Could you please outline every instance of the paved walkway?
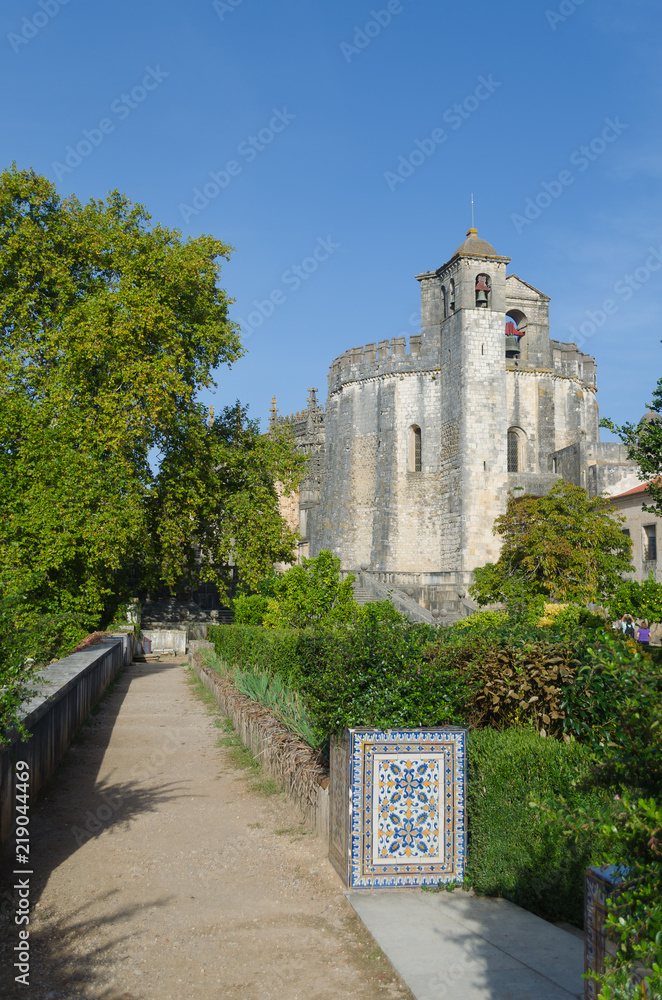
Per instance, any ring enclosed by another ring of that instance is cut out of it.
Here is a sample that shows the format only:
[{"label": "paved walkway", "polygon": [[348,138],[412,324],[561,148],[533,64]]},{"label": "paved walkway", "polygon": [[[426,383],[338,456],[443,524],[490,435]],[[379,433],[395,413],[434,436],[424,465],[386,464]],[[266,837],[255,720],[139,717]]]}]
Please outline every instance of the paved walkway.
[{"label": "paved walkway", "polygon": [[396,891],[354,891],[346,893],[352,905],[417,1000],[440,1000],[445,997],[466,1000],[571,1000],[584,996],[583,965],[583,940],[504,900],[475,897],[462,891],[435,893]]},{"label": "paved walkway", "polygon": [[133,1000],[222,1000],[372,1000],[411,997],[346,902],[339,880],[326,859],[326,844],[302,830],[295,811],[282,794],[262,798],[233,760],[231,748],[217,746],[221,731],[187,682],[185,666],[166,662],[131,665],[121,676],[76,741],[32,815],[33,902],[38,905],[31,917],[31,982],[28,988],[12,983],[12,950],[18,940],[6,896],[3,901],[3,950],[0,956],[0,997],[33,1000]]}]

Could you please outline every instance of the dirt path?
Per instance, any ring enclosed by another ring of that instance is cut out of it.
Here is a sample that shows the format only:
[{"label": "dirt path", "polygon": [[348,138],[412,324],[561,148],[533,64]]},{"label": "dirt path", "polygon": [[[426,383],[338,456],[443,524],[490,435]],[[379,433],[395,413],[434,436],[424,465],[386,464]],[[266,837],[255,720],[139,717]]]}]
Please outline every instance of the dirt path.
[{"label": "dirt path", "polygon": [[33,901],[37,904],[31,923],[31,979],[29,987],[12,984],[11,955],[18,929],[4,920],[0,996],[43,1000],[69,1000],[74,997],[137,1000],[237,998],[244,1000],[362,1000],[410,996],[348,906],[321,839],[302,832],[296,811],[282,794],[264,795],[274,789],[240,768],[241,751],[217,743],[229,742],[187,679],[186,666],[169,662],[133,664],[122,674],[73,745],[59,771],[32,814]]}]

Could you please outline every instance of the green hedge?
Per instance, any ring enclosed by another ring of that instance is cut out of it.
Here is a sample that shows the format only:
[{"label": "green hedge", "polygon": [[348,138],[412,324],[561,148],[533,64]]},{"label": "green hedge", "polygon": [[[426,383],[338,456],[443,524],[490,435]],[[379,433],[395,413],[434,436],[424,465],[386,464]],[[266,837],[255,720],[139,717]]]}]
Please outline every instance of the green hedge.
[{"label": "green hedge", "polygon": [[[606,793],[600,790],[579,791],[595,759],[589,746],[542,737],[533,728],[486,729],[470,732],[468,759],[468,855],[467,880],[479,894],[500,895],[551,920],[564,920],[582,926],[583,876],[586,866],[597,861],[601,843],[592,829],[568,834],[531,805],[532,801],[555,805],[563,798],[569,806],[593,814],[604,812]],[[347,726],[368,725],[382,728],[462,723],[469,690],[459,668],[467,657],[477,655],[468,644],[449,644],[447,655],[424,659],[422,653],[431,638],[429,628],[384,620],[374,608],[357,629],[326,632],[311,630],[279,630],[247,626],[216,626],[209,631],[219,656],[236,667],[268,671],[300,693],[313,719],[316,746]]]},{"label": "green hedge", "polygon": [[298,648],[302,632],[295,629],[267,629],[261,626],[239,625],[218,625],[209,627],[209,639],[214,645],[219,656],[228,663],[243,668],[259,668],[278,675],[285,683],[296,687],[299,679],[298,662]]},{"label": "green hedge", "polygon": [[557,824],[550,823],[544,812],[532,807],[531,802],[556,802],[563,797],[571,808],[583,807],[590,812],[601,812],[607,795],[595,790],[581,791],[581,781],[587,779],[594,759],[591,750],[582,744],[542,738],[533,729],[511,729],[500,731],[484,729],[470,734],[468,742],[468,788],[467,801],[468,847],[466,881],[480,894],[501,896],[552,921],[565,920],[581,928],[583,920],[583,880],[586,867],[597,862],[601,847],[600,838],[592,827],[568,838]]},{"label": "green hedge", "polygon": [[210,629],[210,636],[220,657],[241,668],[255,667],[272,672],[301,694],[317,728],[318,744],[326,746],[331,735],[352,726],[365,725],[385,728],[409,725],[430,726],[462,722],[461,707],[465,699],[465,686],[454,670],[441,661],[425,662],[421,652],[435,631],[428,626],[415,624],[384,615],[384,608],[370,604],[363,608],[360,624],[355,627],[331,631],[275,629],[247,626],[217,626]]}]

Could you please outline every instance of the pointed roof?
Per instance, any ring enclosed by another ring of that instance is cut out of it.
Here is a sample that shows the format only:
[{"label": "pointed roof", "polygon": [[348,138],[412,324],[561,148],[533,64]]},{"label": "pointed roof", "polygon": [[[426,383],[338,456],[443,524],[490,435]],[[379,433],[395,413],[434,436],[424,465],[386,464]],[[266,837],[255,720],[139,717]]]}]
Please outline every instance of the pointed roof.
[{"label": "pointed roof", "polygon": [[539,296],[549,301],[550,297],[515,273],[513,273],[507,276],[506,281],[511,281],[514,285],[516,281],[535,292]]},{"label": "pointed roof", "polygon": [[477,235],[478,231],[472,227],[467,232],[465,241],[457,248],[453,256],[464,254],[475,256],[484,256],[499,257],[498,253],[491,244]]},{"label": "pointed roof", "polygon": [[487,241],[478,237],[476,228],[472,227],[467,232],[467,237],[464,241],[455,251],[449,260],[434,271],[429,271],[416,275],[416,279],[420,281],[437,276],[453,261],[459,256],[491,258],[496,261],[508,263],[512,258],[499,255],[493,246]]}]

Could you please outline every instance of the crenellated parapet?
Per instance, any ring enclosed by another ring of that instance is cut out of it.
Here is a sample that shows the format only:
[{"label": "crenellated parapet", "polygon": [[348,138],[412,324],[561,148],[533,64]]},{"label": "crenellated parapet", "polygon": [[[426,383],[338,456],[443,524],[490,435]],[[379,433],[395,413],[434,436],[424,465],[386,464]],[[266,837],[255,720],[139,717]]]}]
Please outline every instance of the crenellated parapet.
[{"label": "crenellated parapet", "polygon": [[422,351],[422,335],[410,335],[408,351],[405,337],[394,337],[347,350],[331,364],[328,377],[329,396],[341,389],[343,385],[372,378],[398,374],[432,371],[438,369],[438,359]]},{"label": "crenellated parapet", "polygon": [[551,342],[554,366],[555,370],[564,376],[578,378],[590,388],[596,389],[597,375],[597,367],[594,357],[584,353],[573,343],[565,343],[552,340]]}]

